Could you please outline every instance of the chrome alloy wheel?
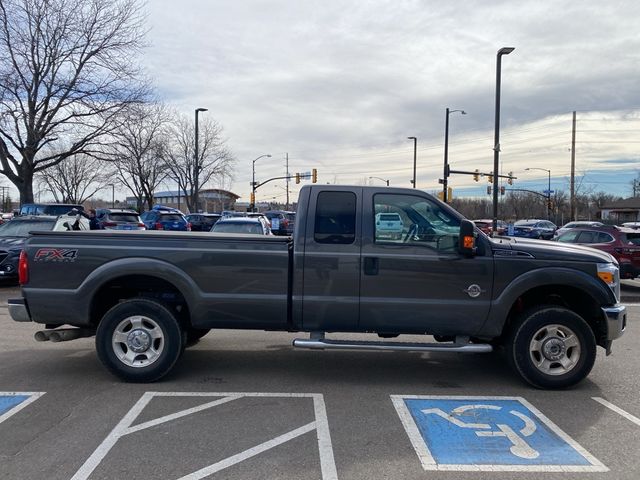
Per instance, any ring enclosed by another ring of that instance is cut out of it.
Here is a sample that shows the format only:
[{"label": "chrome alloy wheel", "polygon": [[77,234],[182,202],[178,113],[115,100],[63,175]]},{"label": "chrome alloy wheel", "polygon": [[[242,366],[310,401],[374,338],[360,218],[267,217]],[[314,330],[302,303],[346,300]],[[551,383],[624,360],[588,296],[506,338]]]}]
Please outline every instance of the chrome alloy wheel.
[{"label": "chrome alloy wheel", "polygon": [[532,338],[529,347],[529,351],[531,359],[535,367],[544,374],[557,376],[565,374],[569,372],[576,366],[580,359],[581,355],[581,347],[579,339],[573,331],[564,325],[552,324],[539,329]]},{"label": "chrome alloy wheel", "polygon": [[112,344],[113,352],[122,363],[130,367],[138,368],[147,367],[152,364],[159,358],[163,351],[165,346],[165,341],[163,332],[158,323],[149,317],[141,316],[131,316],[121,321],[117,326],[112,337]]}]

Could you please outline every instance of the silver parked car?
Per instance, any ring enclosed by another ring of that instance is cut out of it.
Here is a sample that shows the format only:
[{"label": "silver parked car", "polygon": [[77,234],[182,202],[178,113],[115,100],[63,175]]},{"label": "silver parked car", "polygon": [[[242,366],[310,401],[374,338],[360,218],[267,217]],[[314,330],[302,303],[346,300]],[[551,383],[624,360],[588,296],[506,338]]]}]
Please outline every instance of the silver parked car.
[{"label": "silver parked car", "polygon": [[262,218],[238,217],[229,217],[220,219],[212,228],[210,232],[215,233],[253,234],[256,235],[273,235],[267,221]]}]

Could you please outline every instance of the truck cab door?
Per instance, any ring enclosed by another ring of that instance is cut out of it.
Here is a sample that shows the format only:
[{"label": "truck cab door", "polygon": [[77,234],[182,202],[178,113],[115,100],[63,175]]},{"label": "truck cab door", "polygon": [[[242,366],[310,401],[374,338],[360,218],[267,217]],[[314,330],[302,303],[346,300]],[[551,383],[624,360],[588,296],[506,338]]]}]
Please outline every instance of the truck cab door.
[{"label": "truck cab door", "polygon": [[[360,329],[385,333],[425,333],[445,335],[463,334],[472,335],[483,325],[490,309],[493,284],[493,257],[480,253],[472,258],[459,254],[457,245],[461,220],[451,209],[424,193],[383,193],[365,190],[363,201],[363,228],[360,315]],[[376,227],[376,219],[392,213],[399,215],[403,222],[402,235],[394,235],[387,229]]]},{"label": "truck cab door", "polygon": [[297,245],[296,266],[302,264],[302,329],[309,331],[353,331],[357,330],[359,317],[361,225],[361,189],[346,188],[335,186],[331,190],[315,188],[311,189],[304,225],[304,235],[297,237],[305,240],[302,252]]}]

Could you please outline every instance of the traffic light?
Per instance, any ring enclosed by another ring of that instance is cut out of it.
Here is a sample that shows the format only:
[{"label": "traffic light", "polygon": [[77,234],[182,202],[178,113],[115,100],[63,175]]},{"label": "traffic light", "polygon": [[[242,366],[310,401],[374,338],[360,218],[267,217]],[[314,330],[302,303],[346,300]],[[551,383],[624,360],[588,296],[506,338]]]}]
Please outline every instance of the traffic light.
[{"label": "traffic light", "polygon": [[493,172],[490,172],[488,176],[488,181],[489,183],[493,183]]},{"label": "traffic light", "polygon": [[513,184],[513,177],[512,179],[513,172],[508,172],[508,175],[509,177],[507,181],[508,184],[511,185]]},{"label": "traffic light", "polygon": [[255,204],[255,192],[251,192],[250,197],[250,202],[251,204]]},{"label": "traffic light", "polygon": [[478,182],[479,180],[479,171],[480,170],[476,169],[474,174],[473,175],[474,181]]},{"label": "traffic light", "polygon": [[492,192],[492,187],[489,185],[487,185],[487,193],[489,196]]},{"label": "traffic light", "polygon": [[296,173],[295,176],[295,183],[298,184],[300,183],[300,173]]},{"label": "traffic light", "polygon": [[450,203],[453,198],[453,192],[452,187],[448,187],[447,190],[447,203]]},{"label": "traffic light", "polygon": [[312,169],[312,183],[317,183],[317,169],[313,168],[315,169]]},{"label": "traffic light", "polygon": [[442,191],[438,191],[437,194],[437,196],[439,200],[444,201],[444,192]]},{"label": "traffic light", "polygon": [[505,190],[506,190],[504,185],[502,186],[500,186],[500,194],[503,195],[505,194]]}]

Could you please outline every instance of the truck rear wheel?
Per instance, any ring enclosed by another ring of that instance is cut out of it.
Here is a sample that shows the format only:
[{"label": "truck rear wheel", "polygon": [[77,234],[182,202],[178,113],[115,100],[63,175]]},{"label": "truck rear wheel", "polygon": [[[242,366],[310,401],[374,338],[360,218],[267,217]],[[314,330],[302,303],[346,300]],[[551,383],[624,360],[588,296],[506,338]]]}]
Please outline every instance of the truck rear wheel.
[{"label": "truck rear wheel", "polygon": [[126,300],[111,308],[103,317],[96,332],[96,347],[99,359],[111,373],[128,382],[152,382],[158,380],[168,373],[175,364],[182,352],[183,334],[179,322],[171,312],[163,305],[151,300],[142,299]]},{"label": "truck rear wheel", "polygon": [[535,387],[553,389],[570,387],[584,379],[592,369],[596,356],[596,342],[593,332],[584,319],[574,312],[562,307],[548,305],[524,313],[509,336],[506,344],[507,354],[510,364],[524,380]]}]

